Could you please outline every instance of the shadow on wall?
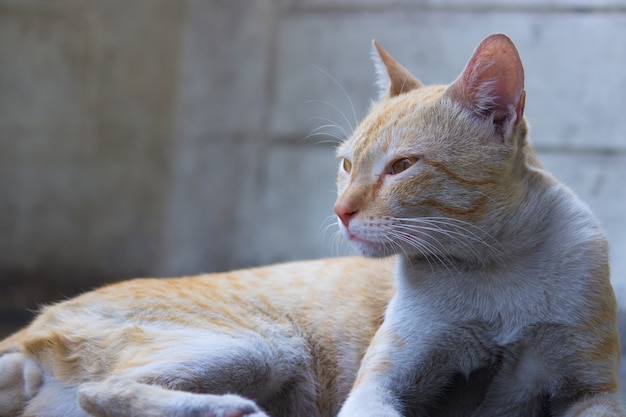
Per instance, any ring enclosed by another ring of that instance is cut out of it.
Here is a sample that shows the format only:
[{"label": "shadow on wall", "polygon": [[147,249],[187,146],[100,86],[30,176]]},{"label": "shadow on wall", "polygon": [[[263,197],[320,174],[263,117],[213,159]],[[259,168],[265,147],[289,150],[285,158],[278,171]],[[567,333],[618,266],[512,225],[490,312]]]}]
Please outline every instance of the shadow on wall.
[{"label": "shadow on wall", "polygon": [[50,303],[70,298],[92,288],[103,284],[107,281],[105,277],[98,277],[92,274],[83,282],[88,282],[87,286],[81,282],[81,277],[76,276],[72,283],[67,283],[67,272],[63,272],[62,279],[54,279],[60,276],[49,271],[47,273],[37,272],[29,276],[22,272],[14,273],[8,272],[2,272],[2,279],[0,279],[0,339],[30,322],[40,308]]}]

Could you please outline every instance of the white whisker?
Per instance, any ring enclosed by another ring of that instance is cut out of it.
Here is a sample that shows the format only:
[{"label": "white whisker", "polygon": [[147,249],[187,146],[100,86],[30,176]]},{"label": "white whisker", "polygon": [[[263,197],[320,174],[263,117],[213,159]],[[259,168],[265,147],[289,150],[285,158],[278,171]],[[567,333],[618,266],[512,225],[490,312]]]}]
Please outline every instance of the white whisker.
[{"label": "white whisker", "polygon": [[319,229],[318,234],[320,234],[322,239],[325,239],[327,233],[329,229],[337,225],[336,222],[336,216],[334,215],[330,215],[325,218],[320,226],[320,231]]},{"label": "white whisker", "polygon": [[[349,95],[343,86],[339,83],[337,79],[330,75],[328,72],[317,66],[314,66],[317,70],[321,72],[335,83],[341,90],[349,103],[354,121],[354,126],[358,125],[358,119],[356,113],[355,108],[351,99]],[[348,123],[352,130],[354,130],[353,124]]]},{"label": "white whisker", "polygon": [[[357,255],[358,251],[344,239],[337,222],[337,217],[334,215],[330,215],[325,218],[321,225],[318,233],[321,235],[321,238],[327,248],[330,252],[332,256],[341,256],[347,254]],[[332,233],[332,234],[328,239],[327,235],[333,228],[337,228]]]},{"label": "white whisker", "polygon": [[[429,230],[447,236],[469,250],[475,255],[477,260],[481,260],[480,252],[477,247],[486,249],[497,259],[505,259],[509,257],[500,247],[499,241],[479,227],[471,223],[457,219],[442,217],[425,217],[423,218],[391,218],[396,222],[400,223],[409,228],[413,227],[417,227],[416,231],[423,230]],[[475,232],[469,229],[475,229]]]},{"label": "white whisker", "polygon": [[307,120],[318,120],[323,121],[328,123],[317,128],[312,131],[313,132],[317,131],[323,128],[330,127],[337,129],[344,139],[348,137],[350,134],[346,129],[337,123],[333,120],[329,118],[323,117],[311,117]]},{"label": "white whisker", "polygon": [[[434,275],[435,272],[433,260],[437,261],[437,264],[443,266],[453,278],[455,275],[451,269],[450,271],[450,266],[453,266],[456,271],[459,272],[454,263],[447,261],[447,257],[442,253],[441,248],[439,248],[433,243],[416,237],[403,231],[395,230],[392,226],[384,225],[385,229],[389,232],[390,235],[416,249],[424,258],[428,263]],[[404,248],[403,251],[408,258],[410,257]]]},{"label": "white whisker", "polygon": [[[311,132],[301,139],[302,142],[312,137],[317,136],[324,136],[333,138],[336,140],[332,140],[332,143],[338,144],[342,143],[345,139],[345,137],[342,132],[341,128],[335,125],[327,124],[328,125],[323,125],[316,128],[311,131]],[[341,131],[339,133],[321,129],[326,129],[328,128],[336,128]]]},{"label": "white whisker", "polygon": [[[466,248],[476,257],[479,258],[481,253],[478,251],[471,245],[456,235],[467,237],[465,234],[458,232],[454,232],[446,230],[440,227],[425,226],[414,226],[416,225],[409,226],[401,224],[395,226],[408,231],[418,232],[429,231],[441,234],[447,236]],[[473,238],[471,239],[478,243],[483,243]],[[435,242],[439,243],[436,239]]]},{"label": "white whisker", "polygon": [[316,136],[323,136],[328,138],[328,139],[315,142],[316,146],[317,144],[330,143],[336,145],[337,145],[343,142],[344,138],[338,135],[327,132],[319,132],[310,134],[301,139],[304,141]]},{"label": "white whisker", "polygon": [[323,104],[328,106],[335,110],[338,114],[339,113],[347,124],[350,129],[350,131],[354,131],[354,127],[345,114],[339,107],[329,102],[322,100],[317,99],[313,99],[311,100],[307,100],[306,102],[307,104],[312,103]]}]

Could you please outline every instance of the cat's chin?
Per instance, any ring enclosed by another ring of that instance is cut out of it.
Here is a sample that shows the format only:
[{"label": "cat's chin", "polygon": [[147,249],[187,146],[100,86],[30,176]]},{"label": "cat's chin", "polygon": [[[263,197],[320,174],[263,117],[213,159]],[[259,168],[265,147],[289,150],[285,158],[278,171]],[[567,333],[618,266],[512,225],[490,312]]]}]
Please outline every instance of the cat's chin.
[{"label": "cat's chin", "polygon": [[346,237],[350,243],[362,256],[372,258],[382,258],[394,255],[397,253],[391,249],[392,248],[387,245],[378,242],[370,241],[361,238],[352,234],[346,233]]}]

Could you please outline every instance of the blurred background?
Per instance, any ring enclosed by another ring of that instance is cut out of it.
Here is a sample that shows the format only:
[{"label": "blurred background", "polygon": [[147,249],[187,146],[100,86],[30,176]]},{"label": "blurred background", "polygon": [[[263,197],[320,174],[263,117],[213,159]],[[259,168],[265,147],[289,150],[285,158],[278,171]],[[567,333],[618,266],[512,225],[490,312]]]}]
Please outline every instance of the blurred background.
[{"label": "blurred background", "polygon": [[376,94],[369,53],[372,37],[425,83],[448,83],[457,77],[479,41],[492,32],[506,32],[518,46],[526,71],[527,115],[532,127],[532,140],[544,163],[591,205],[610,235],[614,285],[622,308],[626,308],[626,0],[425,0],[421,1],[375,0],[0,0],[0,337],[26,322],[38,305],[67,297],[105,283],[138,276],[174,276],[340,254],[343,246],[333,241],[332,210],[336,164],[333,140],[346,134],[365,113]]}]

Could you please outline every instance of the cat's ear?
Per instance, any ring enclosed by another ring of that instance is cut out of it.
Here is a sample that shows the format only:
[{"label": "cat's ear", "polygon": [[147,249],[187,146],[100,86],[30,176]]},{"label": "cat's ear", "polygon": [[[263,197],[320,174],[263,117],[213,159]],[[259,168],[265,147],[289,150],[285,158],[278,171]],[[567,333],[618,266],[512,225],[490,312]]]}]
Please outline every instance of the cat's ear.
[{"label": "cat's ear", "polygon": [[423,84],[418,80],[406,69],[395,60],[373,39],[372,53],[372,57],[374,61],[377,75],[377,84],[379,88],[379,99],[386,97],[393,97],[423,86]]},{"label": "cat's ear", "polygon": [[502,141],[509,135],[513,127],[522,120],[525,100],[524,81],[524,70],[517,50],[512,41],[506,36],[502,34],[494,34],[484,39],[479,45],[460,76],[448,89],[447,94],[468,109],[478,117],[493,121],[494,126]]}]

